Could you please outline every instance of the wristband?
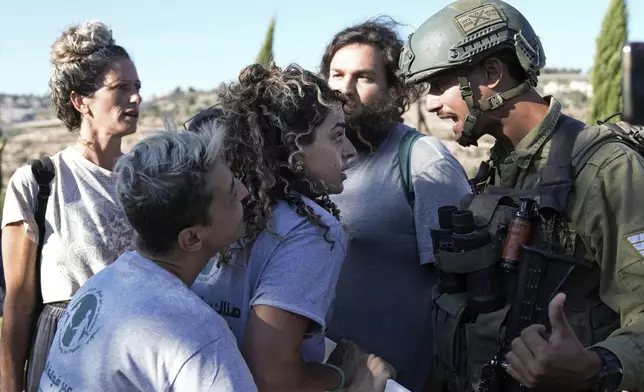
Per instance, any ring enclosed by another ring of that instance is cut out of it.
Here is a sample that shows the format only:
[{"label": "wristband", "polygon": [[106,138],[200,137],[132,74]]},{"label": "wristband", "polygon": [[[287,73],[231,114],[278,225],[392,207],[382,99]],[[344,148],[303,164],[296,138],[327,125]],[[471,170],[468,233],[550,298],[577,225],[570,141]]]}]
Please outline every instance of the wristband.
[{"label": "wristband", "polygon": [[327,392],[337,392],[342,390],[345,386],[345,382],[346,380],[345,375],[342,369],[332,364],[326,363],[322,363],[322,365],[324,365],[335,370],[340,374],[341,380],[340,385],[336,388]]}]

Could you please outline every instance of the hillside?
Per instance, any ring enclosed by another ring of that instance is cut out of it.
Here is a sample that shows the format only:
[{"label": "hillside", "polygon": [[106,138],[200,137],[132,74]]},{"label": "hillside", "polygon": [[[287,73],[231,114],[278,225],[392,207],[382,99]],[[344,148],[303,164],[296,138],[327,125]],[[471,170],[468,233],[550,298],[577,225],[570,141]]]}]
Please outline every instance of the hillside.
[{"label": "hillside", "polygon": [[[0,117],[7,142],[2,158],[2,175],[5,183],[13,172],[20,166],[26,164],[29,159],[46,154],[50,155],[70,144],[76,139],[75,135],[66,131],[54,117],[48,101],[45,97],[29,96],[13,96],[0,94]],[[170,115],[180,124],[201,109],[211,106],[215,102],[212,91],[185,90],[177,89],[168,95],[149,99],[142,104],[139,131],[125,140],[125,149],[129,149],[134,143],[154,130],[162,127],[164,117]],[[493,139],[489,137],[481,138],[478,147],[463,148],[455,142],[451,129],[451,122],[441,121],[437,116],[426,111],[421,100],[419,111],[418,104],[412,106],[404,116],[406,123],[442,140],[463,165],[470,175],[474,174],[480,161],[486,158],[487,152],[492,145]],[[554,94],[562,102],[565,112],[581,119],[585,118],[592,90],[585,75],[578,73],[549,72],[541,76],[538,89],[542,95]]]}]

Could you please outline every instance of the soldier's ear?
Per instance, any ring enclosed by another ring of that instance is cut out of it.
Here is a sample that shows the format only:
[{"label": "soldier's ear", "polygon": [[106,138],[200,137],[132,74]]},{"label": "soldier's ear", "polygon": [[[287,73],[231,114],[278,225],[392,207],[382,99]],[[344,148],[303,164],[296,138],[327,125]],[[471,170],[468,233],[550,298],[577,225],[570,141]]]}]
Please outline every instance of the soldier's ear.
[{"label": "soldier's ear", "polygon": [[491,57],[484,60],[483,64],[483,71],[484,83],[488,88],[493,89],[497,89],[499,86],[504,76],[504,74],[508,72],[507,68],[501,60],[495,57]]}]

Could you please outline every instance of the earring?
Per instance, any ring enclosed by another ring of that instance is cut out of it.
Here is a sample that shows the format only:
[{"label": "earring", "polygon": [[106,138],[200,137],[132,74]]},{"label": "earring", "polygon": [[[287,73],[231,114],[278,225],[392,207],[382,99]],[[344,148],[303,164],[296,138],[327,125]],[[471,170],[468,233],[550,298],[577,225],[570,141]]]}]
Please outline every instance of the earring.
[{"label": "earring", "polygon": [[303,162],[298,160],[299,161],[295,161],[293,165],[293,169],[296,173],[303,172],[304,170],[304,166]]}]

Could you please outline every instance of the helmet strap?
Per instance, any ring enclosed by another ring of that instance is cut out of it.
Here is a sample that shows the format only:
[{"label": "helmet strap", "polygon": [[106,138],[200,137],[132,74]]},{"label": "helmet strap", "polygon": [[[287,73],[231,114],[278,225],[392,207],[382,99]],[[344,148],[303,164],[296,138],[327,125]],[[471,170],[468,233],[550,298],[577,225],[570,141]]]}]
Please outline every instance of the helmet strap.
[{"label": "helmet strap", "polygon": [[470,82],[466,76],[458,76],[457,78],[459,83],[461,94],[469,109],[469,113],[464,122],[462,133],[458,143],[462,146],[466,147],[471,145],[478,146],[477,140],[478,138],[474,136],[472,130],[477,119],[481,112],[476,107]]},{"label": "helmet strap", "polygon": [[495,109],[502,106],[508,100],[524,93],[528,92],[533,89],[532,85],[529,81],[525,81],[519,85],[509,89],[501,93],[498,93],[488,98],[484,101],[481,101],[480,104],[481,112]]},{"label": "helmet strap", "polygon": [[496,109],[504,105],[506,101],[519,95],[528,92],[533,89],[532,83],[528,80],[519,85],[480,101],[474,101],[471,85],[466,76],[457,76],[462,97],[469,109],[469,113],[464,122],[462,134],[459,140],[459,144],[465,147],[472,145],[478,146],[477,142],[478,138],[473,133],[473,127],[479,115],[483,112]]}]

